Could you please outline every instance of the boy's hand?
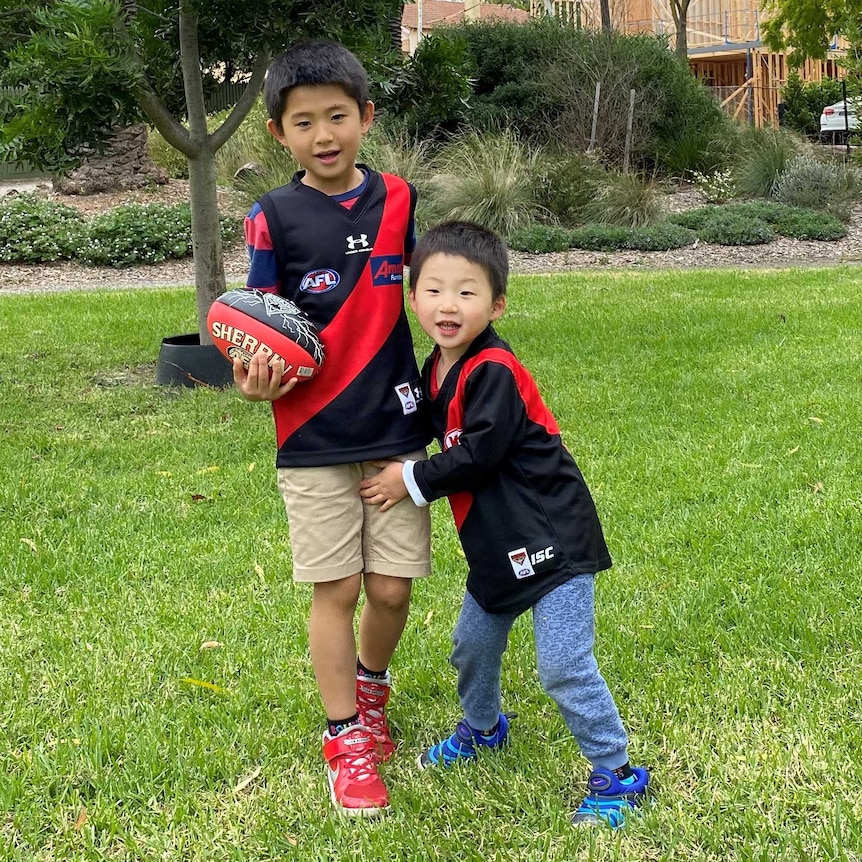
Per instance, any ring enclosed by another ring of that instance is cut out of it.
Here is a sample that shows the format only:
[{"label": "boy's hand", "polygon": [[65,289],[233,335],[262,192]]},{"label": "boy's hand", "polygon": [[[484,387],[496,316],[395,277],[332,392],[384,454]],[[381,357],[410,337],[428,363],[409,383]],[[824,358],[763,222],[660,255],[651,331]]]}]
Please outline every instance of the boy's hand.
[{"label": "boy's hand", "polygon": [[403,463],[396,461],[372,462],[382,470],[377,474],[360,482],[360,494],[366,503],[380,505],[380,511],[383,512],[391,508],[397,503],[409,495],[402,477]]},{"label": "boy's hand", "polygon": [[280,359],[275,361],[270,372],[267,354],[259,351],[252,356],[246,371],[240,358],[234,358],[233,363],[233,375],[235,384],[245,399],[252,401],[275,401],[293,389],[299,381],[295,376],[285,383],[280,382],[284,373],[284,362]]}]

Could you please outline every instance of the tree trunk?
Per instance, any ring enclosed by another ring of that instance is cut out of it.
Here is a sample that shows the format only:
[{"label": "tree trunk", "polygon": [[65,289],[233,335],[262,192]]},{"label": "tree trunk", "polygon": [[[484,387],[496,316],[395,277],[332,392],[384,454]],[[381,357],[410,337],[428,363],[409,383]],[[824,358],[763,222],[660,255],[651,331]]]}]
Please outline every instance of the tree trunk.
[{"label": "tree trunk", "polygon": [[688,60],[687,45],[687,12],[690,4],[690,0],[677,0],[677,2],[672,2],[671,9],[676,31],[676,41],[675,52],[677,56],[687,64]]},{"label": "tree trunk", "polygon": [[206,323],[207,314],[212,303],[226,289],[217,195],[215,154],[206,146],[199,156],[188,160],[189,170],[192,231],[198,326],[201,343],[212,343]]},{"label": "tree trunk", "polygon": [[610,9],[610,0],[600,0],[600,6],[602,29],[605,32],[611,32],[612,28],[612,25]]},{"label": "tree trunk", "polygon": [[144,188],[153,183],[164,184],[168,181],[167,173],[153,163],[149,153],[147,126],[143,123],[125,128],[118,128],[102,153],[90,148],[82,152],[85,157],[79,167],[62,176],[54,179],[54,190],[61,194],[84,195]]}]

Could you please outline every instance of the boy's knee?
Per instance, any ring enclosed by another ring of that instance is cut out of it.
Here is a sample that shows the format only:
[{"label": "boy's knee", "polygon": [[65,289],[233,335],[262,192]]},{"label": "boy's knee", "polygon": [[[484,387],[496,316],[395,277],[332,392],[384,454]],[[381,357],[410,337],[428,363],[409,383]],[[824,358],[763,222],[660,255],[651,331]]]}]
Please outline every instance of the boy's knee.
[{"label": "boy's knee", "polygon": [[377,609],[392,612],[397,612],[405,610],[409,606],[412,582],[409,578],[390,577],[371,573],[365,575],[364,589],[367,601]]},{"label": "boy's knee", "polygon": [[361,581],[360,575],[357,575],[333,581],[314,583],[313,600],[314,605],[320,608],[324,607],[352,612],[358,603]]}]

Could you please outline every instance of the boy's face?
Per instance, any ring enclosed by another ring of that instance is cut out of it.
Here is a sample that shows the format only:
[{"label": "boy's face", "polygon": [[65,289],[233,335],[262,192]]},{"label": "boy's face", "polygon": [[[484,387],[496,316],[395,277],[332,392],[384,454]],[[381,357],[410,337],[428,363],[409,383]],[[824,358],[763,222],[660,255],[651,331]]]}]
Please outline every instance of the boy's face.
[{"label": "boy's face", "polygon": [[449,362],[457,361],[467,350],[475,338],[493,321],[502,316],[506,303],[505,296],[494,301],[490,281],[483,267],[460,256],[439,253],[429,256],[422,266],[418,283],[412,286],[409,295],[410,306],[417,316],[423,330],[439,345],[443,357]]},{"label": "boy's face", "polygon": [[356,187],[362,179],[357,177],[355,161],[363,135],[367,132],[373,119],[374,107],[370,100],[361,115],[357,103],[338,85],[302,85],[290,90],[281,119],[281,132],[271,118],[267,123],[270,133],[289,150],[306,171],[304,183],[329,195],[344,193]]}]

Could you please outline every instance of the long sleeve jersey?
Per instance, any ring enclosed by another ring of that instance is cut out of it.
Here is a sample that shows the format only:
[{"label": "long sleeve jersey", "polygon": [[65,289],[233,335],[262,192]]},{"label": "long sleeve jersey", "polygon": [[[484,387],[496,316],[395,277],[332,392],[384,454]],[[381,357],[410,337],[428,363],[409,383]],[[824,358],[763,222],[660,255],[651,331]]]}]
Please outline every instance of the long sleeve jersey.
[{"label": "long sleeve jersey", "polygon": [[481,607],[490,612],[521,612],[574,575],[606,569],[612,565],[594,503],[578,466],[562,443],[557,423],[543,401],[532,377],[490,325],[450,370],[438,392],[433,394],[432,383],[439,352],[436,348],[423,368],[423,381],[435,436],[439,439],[442,451],[426,461],[411,462],[403,473],[412,497],[420,503],[448,496],[469,568],[467,589]]}]

